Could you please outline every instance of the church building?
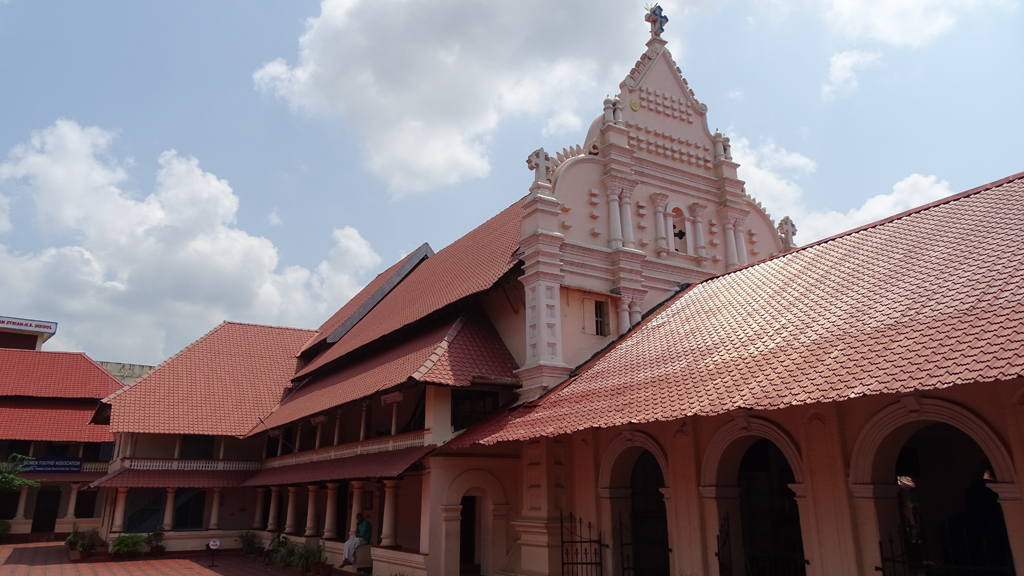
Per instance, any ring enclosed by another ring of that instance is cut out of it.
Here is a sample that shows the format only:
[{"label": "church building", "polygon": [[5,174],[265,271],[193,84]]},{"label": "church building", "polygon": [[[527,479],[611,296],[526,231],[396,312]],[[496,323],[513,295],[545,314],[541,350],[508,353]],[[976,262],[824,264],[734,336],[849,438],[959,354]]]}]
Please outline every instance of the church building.
[{"label": "church building", "polygon": [[117,439],[109,471],[91,485],[106,494],[100,523],[106,537],[164,527],[168,550],[199,549],[213,537],[228,545],[242,530],[257,530],[268,544],[278,536],[324,542],[329,562],[338,565],[359,513],[370,521],[372,536],[352,567],[381,575],[712,575],[1024,574],[1024,507],[1016,475],[1024,475],[1024,265],[1024,173],[798,249],[791,219],[774,220],[739,181],[728,136],[709,130],[708,107],[697,99],[660,36],[667,19],[657,5],[646,13],[652,36],[615,94],[602,102],[584,141],[554,152],[537,149],[526,159],[533,176],[527,195],[436,254],[426,243],[382,273],[315,331],[225,322],[144,376],[106,397],[93,418]]}]

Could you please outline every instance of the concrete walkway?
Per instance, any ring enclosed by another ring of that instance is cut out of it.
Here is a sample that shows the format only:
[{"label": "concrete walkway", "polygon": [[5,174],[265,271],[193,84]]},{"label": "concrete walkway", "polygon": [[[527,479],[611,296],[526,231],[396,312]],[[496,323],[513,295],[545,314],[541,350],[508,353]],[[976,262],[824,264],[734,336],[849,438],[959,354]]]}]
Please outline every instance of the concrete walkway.
[{"label": "concrete walkway", "polygon": [[256,563],[252,558],[240,556],[236,554],[218,555],[215,568],[208,568],[209,557],[204,555],[185,558],[149,558],[127,561],[102,560],[71,563],[63,544],[43,543],[8,545],[0,545],[0,576],[174,576],[178,575],[201,576],[298,576],[297,569],[280,569]]}]

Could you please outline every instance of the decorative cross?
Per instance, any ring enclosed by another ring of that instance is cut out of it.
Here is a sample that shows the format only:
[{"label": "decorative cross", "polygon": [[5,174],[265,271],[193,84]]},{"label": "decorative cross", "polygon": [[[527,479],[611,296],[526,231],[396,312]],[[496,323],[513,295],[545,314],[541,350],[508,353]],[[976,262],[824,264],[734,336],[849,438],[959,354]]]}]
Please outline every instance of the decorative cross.
[{"label": "decorative cross", "polygon": [[527,159],[528,169],[535,171],[535,183],[545,181],[549,181],[548,175],[554,168],[554,164],[550,157],[543,148],[539,148],[529,155]]},{"label": "decorative cross", "polygon": [[[678,239],[682,240],[685,236],[685,230],[681,229],[677,229],[674,233],[673,236]],[[679,228],[674,225],[673,226],[675,228]]]},{"label": "decorative cross", "polygon": [[797,232],[797,229],[789,216],[785,216],[778,224],[777,229],[782,237],[784,250],[789,250],[796,247],[796,245],[793,238]]},{"label": "decorative cross", "polygon": [[644,19],[651,24],[651,31],[652,37],[660,37],[664,30],[664,25],[669,21],[668,17],[663,14],[663,10],[658,3],[653,6],[648,11]]}]

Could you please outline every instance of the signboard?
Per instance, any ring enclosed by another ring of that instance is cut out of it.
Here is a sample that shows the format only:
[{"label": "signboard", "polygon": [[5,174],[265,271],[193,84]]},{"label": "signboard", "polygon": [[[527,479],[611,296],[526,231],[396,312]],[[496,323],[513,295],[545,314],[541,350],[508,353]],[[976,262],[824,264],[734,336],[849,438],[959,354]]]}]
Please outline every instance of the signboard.
[{"label": "signboard", "polygon": [[218,539],[212,539],[208,545],[211,550],[216,550],[220,547],[220,543]]},{"label": "signboard", "polygon": [[24,460],[21,464],[26,472],[39,473],[66,473],[81,472],[82,464],[82,459],[78,458],[58,457],[45,457],[41,458]]},{"label": "signboard", "polygon": [[54,334],[57,329],[57,323],[43,321],[9,317],[4,317],[0,316],[0,329],[4,328],[43,333],[50,334]]}]

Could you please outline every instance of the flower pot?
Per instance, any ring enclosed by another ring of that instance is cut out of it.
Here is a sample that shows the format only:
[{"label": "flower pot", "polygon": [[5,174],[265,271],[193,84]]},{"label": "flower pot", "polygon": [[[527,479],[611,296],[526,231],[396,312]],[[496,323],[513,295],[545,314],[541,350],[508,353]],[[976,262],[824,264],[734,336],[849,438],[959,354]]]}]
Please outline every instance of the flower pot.
[{"label": "flower pot", "polygon": [[83,558],[83,552],[76,550],[72,549],[68,551],[69,556],[69,560],[73,562],[77,561],[81,561]]}]

